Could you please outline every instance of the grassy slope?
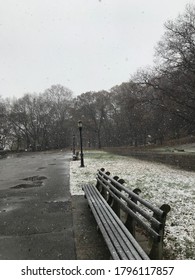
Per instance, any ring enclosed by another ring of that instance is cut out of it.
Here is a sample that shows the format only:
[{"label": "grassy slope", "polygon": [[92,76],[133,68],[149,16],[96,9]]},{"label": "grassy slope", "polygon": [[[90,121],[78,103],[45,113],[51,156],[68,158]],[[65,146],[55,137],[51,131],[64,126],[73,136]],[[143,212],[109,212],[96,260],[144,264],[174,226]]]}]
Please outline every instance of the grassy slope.
[{"label": "grassy slope", "polygon": [[130,157],[126,157],[100,151],[85,151],[84,157],[85,163],[85,167],[80,169],[80,161],[72,161],[70,167],[70,186],[72,195],[82,194],[81,184],[90,182],[95,183],[95,175],[98,169],[104,167],[111,172],[112,176],[117,175],[121,178],[125,179],[127,186],[132,189],[139,187],[142,191],[142,196],[146,199],[159,206],[164,203],[168,203],[172,209],[167,219],[165,239],[165,250],[167,259],[195,259],[195,193],[194,189],[195,181],[195,173],[169,167],[163,164],[144,161]]}]

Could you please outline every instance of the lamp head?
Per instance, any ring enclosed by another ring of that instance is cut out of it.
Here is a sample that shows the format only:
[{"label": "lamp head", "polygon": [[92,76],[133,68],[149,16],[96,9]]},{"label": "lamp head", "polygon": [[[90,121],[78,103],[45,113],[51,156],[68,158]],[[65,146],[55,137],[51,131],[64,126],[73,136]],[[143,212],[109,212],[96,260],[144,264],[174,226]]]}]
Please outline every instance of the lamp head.
[{"label": "lamp head", "polygon": [[81,128],[82,128],[82,121],[80,119],[78,122],[78,127]]}]

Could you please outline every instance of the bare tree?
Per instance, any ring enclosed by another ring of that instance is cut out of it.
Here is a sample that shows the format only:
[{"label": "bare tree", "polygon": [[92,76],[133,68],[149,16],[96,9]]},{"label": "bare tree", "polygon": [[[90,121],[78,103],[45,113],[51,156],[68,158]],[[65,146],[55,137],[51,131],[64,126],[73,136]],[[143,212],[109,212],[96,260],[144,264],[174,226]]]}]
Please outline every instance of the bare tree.
[{"label": "bare tree", "polygon": [[105,127],[105,124],[108,118],[108,111],[109,101],[108,92],[104,91],[99,91],[101,92],[87,92],[82,94],[75,99],[75,116],[77,120],[82,119],[87,131],[88,135],[88,141],[89,141],[95,145],[97,144],[98,148],[101,148],[102,144],[103,136],[102,138],[103,131]]}]

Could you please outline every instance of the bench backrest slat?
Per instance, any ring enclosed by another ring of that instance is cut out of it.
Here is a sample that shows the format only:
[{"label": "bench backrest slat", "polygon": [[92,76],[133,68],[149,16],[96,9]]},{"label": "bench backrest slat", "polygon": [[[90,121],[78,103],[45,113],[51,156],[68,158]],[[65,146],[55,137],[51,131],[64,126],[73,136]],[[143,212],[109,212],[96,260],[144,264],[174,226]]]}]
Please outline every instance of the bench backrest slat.
[{"label": "bench backrest slat", "polygon": [[121,184],[100,170],[98,170],[98,173],[102,175],[103,175],[103,177],[110,181],[117,186],[122,190],[123,190],[138,201],[149,209],[153,211],[155,214],[161,218],[163,218],[165,213],[160,209],[154,206],[149,202],[148,201],[143,199],[132,191]]},{"label": "bench backrest slat", "polygon": [[[129,214],[134,218],[135,218],[138,223],[145,229],[146,229],[148,233],[150,233],[151,236],[153,236],[153,238],[157,241],[161,240],[160,239],[160,235],[158,233],[145,223],[144,223],[142,219],[137,216],[134,211],[133,211],[127,206],[123,203],[121,202],[120,198],[117,197],[116,194],[114,194],[103,182],[102,184],[109,192],[114,199],[119,203],[120,203],[121,206],[121,210],[122,209]],[[99,181],[101,181],[98,178],[96,179]]]},{"label": "bench backrest slat", "polygon": [[[146,212],[141,208],[132,200],[131,200],[127,197],[121,192],[114,187],[110,182],[103,178],[104,177],[98,174],[97,179],[99,182],[100,183],[104,182],[105,183],[104,186],[110,194],[111,192],[113,197],[113,192],[110,191],[112,190],[120,197],[125,201],[126,201],[128,205],[139,213],[146,219],[150,222],[152,222],[156,227],[160,229],[162,226],[161,222],[158,221],[160,220],[155,219],[154,216],[152,216]],[[118,202],[122,205],[124,204],[123,202],[119,200]],[[129,207],[126,208],[129,209]],[[115,198],[116,200],[116,195]],[[107,187],[108,186],[110,187]]]}]

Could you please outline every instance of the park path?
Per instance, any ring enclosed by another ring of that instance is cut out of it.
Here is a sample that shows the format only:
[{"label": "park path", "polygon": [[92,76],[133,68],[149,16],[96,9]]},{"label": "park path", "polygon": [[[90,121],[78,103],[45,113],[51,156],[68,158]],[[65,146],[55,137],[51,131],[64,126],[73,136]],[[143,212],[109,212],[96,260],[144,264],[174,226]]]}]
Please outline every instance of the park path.
[{"label": "park path", "polygon": [[60,151],[52,152],[25,153],[12,156],[0,160],[0,259],[5,260],[29,260],[70,259],[76,259],[73,226],[71,196],[69,190],[69,169],[70,155]]}]

